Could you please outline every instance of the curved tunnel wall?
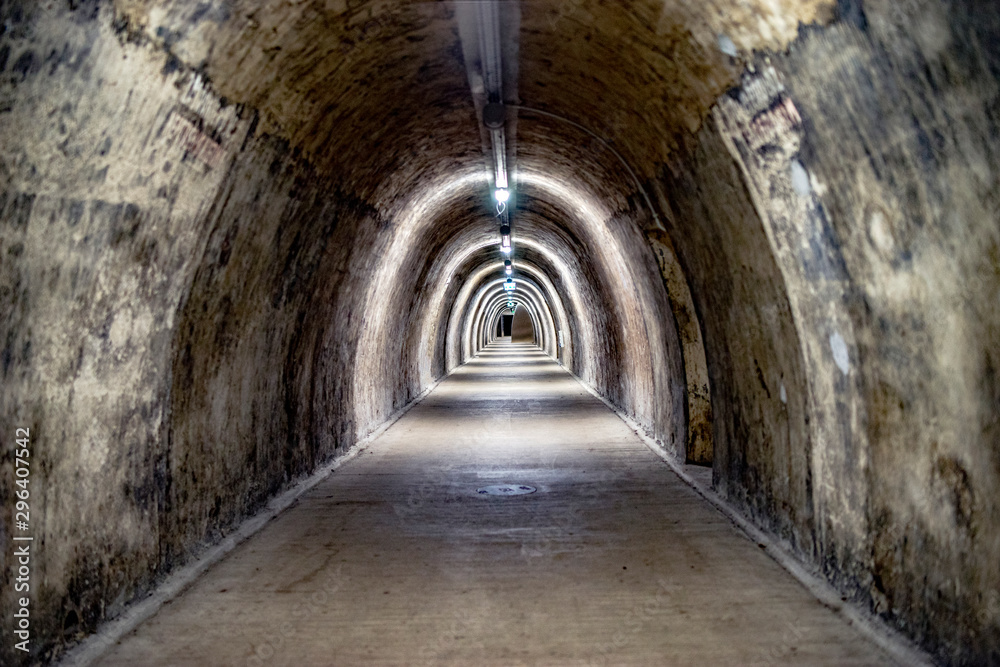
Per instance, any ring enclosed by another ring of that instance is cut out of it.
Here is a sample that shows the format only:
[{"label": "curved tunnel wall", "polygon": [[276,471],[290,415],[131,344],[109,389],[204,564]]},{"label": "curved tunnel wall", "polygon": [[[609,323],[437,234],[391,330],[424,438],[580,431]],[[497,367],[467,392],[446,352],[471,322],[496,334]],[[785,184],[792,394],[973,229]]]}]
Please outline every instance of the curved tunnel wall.
[{"label": "curved tunnel wall", "polygon": [[[908,15],[874,2],[768,4],[730,11],[715,3],[524,3],[521,18],[515,244],[524,268],[524,301],[539,323],[544,348],[681,458],[709,424],[714,487],[857,602],[909,633],[946,662],[982,663],[1000,653],[998,391],[998,101],[1000,18],[993,3],[928,1]],[[46,545],[34,563],[36,658],[48,658],[141,595],[298,477],[352,446],[478,349],[497,255],[485,160],[450,4],[422,2],[390,9],[374,3],[249,3],[247,12],[227,12],[225,4],[124,1],[63,6],[5,3],[0,48],[0,345],[0,424],[5,435],[22,426],[32,431],[35,529]],[[9,535],[13,460],[3,449],[2,524]],[[12,608],[9,552],[2,553],[3,608]]]},{"label": "curved tunnel wall", "polygon": [[[561,361],[562,351],[558,347],[558,331],[563,331],[565,348],[571,350],[573,335],[570,330],[570,321],[566,311],[573,306],[567,300],[572,296],[558,293],[548,275],[557,275],[559,264],[551,257],[546,257],[544,251],[532,251],[527,242],[519,244],[517,264],[518,280],[526,283],[530,294],[534,294],[540,305],[539,312],[544,313],[543,321],[547,324],[543,330],[544,349],[547,354]],[[456,326],[464,326],[471,334],[475,325],[480,303],[483,297],[483,291],[479,290],[468,306],[462,300],[456,301],[453,313],[460,316],[452,320]],[[462,348],[462,360],[467,359],[478,350],[474,342],[477,338],[466,333],[467,342]],[[470,290],[476,281],[470,281]]]},{"label": "curved tunnel wall", "polygon": [[[487,343],[495,339],[496,318],[508,300],[508,294],[502,289],[502,279],[484,284],[471,306],[468,319],[470,327],[467,335],[472,338],[474,348],[476,353]],[[551,345],[556,336],[556,330],[542,293],[531,281],[522,278],[517,281],[517,294],[509,297],[528,308],[536,318],[543,318],[541,327],[545,332],[542,348],[552,356]]]},{"label": "curved tunnel wall", "polygon": [[[504,266],[498,261],[494,263],[488,262],[474,274],[470,274],[452,305],[448,322],[447,347],[448,371],[472,357],[479,349],[478,341],[482,340],[479,325],[483,324],[480,307],[487,288],[485,281],[500,275]],[[545,272],[527,260],[522,258],[517,261],[519,280],[526,276],[531,279],[526,283],[536,302],[535,311],[541,319],[541,348],[554,359],[559,353],[557,346],[557,331],[567,329],[568,324],[562,299],[555,292],[551,283],[545,276]],[[491,243],[485,247],[487,257],[495,253],[495,244]],[[472,262],[478,262],[476,258],[472,258]]]},{"label": "curved tunnel wall", "polygon": [[537,326],[529,311],[523,310],[515,310],[512,318],[511,333],[511,343],[522,343],[535,344],[537,340]]},{"label": "curved tunnel wall", "polygon": [[507,299],[505,295],[497,299],[497,303],[492,309],[488,319],[494,323],[490,330],[493,334],[491,338],[496,339],[497,325],[504,316],[512,316],[512,321],[510,327],[510,338],[512,343],[526,343],[537,344],[538,338],[536,333],[540,328],[539,322],[531,303],[520,297],[513,301],[515,307],[513,314],[507,306]]}]

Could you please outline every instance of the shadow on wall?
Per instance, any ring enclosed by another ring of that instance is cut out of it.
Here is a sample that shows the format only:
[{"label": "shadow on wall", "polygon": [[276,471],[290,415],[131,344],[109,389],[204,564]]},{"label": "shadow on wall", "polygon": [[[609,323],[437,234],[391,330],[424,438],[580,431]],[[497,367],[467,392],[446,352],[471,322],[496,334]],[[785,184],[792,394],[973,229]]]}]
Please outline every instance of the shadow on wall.
[{"label": "shadow on wall", "polygon": [[525,308],[517,308],[513,316],[511,326],[511,343],[528,343],[535,344],[537,339],[531,317]]}]

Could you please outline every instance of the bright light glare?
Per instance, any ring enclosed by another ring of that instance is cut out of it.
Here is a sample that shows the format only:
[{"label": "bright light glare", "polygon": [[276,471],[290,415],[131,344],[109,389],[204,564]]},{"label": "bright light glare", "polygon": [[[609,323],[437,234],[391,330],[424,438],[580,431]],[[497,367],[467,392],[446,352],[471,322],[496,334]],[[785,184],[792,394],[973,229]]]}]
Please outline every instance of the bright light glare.
[{"label": "bright light glare", "polygon": [[508,265],[505,269],[506,276],[507,275],[511,275],[512,273],[512,268],[509,266]]},{"label": "bright light glare", "polygon": [[509,197],[509,191],[503,188],[499,188],[494,191],[494,196],[498,202],[504,202],[508,201]]},{"label": "bright light glare", "polygon": [[513,248],[509,245],[505,245],[507,246],[502,246],[501,249],[502,252],[507,254],[511,253],[512,249]]}]

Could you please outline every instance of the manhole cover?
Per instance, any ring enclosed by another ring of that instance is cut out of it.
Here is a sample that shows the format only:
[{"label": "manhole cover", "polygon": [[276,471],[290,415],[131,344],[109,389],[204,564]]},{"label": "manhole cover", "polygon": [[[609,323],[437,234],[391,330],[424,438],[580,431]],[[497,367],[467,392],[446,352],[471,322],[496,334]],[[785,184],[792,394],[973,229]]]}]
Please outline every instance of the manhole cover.
[{"label": "manhole cover", "polygon": [[505,485],[493,485],[484,487],[477,489],[477,493],[481,495],[508,496],[523,495],[535,492],[536,488],[531,486],[523,485],[503,484]]}]

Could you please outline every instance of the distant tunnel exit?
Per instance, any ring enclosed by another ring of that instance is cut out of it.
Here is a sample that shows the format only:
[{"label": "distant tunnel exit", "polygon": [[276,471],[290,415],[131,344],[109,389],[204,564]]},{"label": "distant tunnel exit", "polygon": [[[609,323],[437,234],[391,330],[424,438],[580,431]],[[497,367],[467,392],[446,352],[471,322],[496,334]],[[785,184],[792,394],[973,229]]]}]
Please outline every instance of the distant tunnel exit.
[{"label": "distant tunnel exit", "polygon": [[511,315],[502,315],[498,320],[496,334],[499,337],[511,336],[512,328],[512,321],[515,317]]}]

